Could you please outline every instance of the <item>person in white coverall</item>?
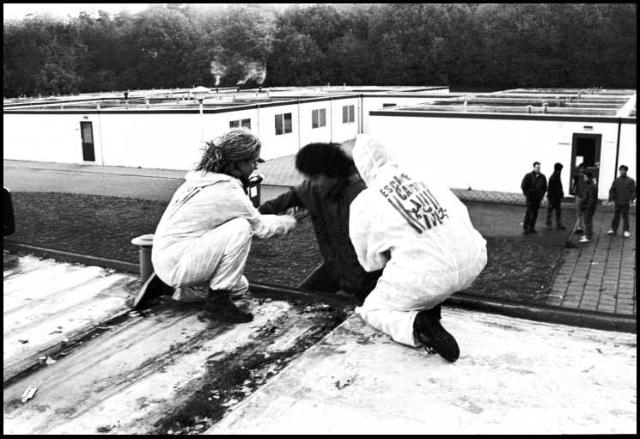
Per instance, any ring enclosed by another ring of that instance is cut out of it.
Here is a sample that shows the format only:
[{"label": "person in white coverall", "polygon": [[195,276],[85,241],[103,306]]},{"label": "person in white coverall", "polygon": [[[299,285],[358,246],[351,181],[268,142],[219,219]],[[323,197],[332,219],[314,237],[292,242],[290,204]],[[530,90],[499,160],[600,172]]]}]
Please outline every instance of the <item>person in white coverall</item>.
[{"label": "person in white coverall", "polygon": [[244,129],[233,129],[214,141],[207,142],[206,148],[196,169],[187,173],[184,182],[177,190],[161,218],[154,236],[152,251],[152,262],[155,272],[162,281],[175,288],[174,299],[181,301],[207,300],[205,307],[217,319],[230,322],[247,322],[252,320],[253,316],[238,309],[229,298],[230,294],[240,294],[248,291],[248,281],[243,274],[250,247],[252,236],[266,238],[276,234],[287,233],[297,222],[291,215],[261,215],[253,205],[243,189],[259,161],[261,142],[252,133]]},{"label": "person in white coverall", "polygon": [[459,357],[459,348],[455,338],[440,325],[440,304],[455,292],[468,287],[482,271],[487,262],[486,241],[472,225],[466,208],[447,187],[402,169],[379,142],[365,135],[360,135],[353,149],[354,162],[367,187],[354,200],[351,206],[349,226],[350,237],[361,265],[368,271],[383,269],[380,279],[361,307],[356,308],[356,312],[371,326],[391,336],[396,342],[415,347],[424,345],[437,352],[451,363]]}]

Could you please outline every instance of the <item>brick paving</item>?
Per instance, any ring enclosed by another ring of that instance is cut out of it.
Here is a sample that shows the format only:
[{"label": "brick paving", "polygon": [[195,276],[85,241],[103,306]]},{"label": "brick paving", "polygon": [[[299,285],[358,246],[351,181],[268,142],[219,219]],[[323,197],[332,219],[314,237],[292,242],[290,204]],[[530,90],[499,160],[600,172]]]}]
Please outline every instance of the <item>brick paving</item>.
[{"label": "brick paving", "polygon": [[[594,219],[594,237],[590,243],[583,244],[577,243],[579,237],[573,238],[578,248],[569,248],[564,250],[563,262],[557,273],[547,305],[558,306],[563,308],[636,317],[636,278],[635,253],[636,249],[635,226],[635,202],[632,207],[630,218],[632,236],[625,240],[621,235],[621,224],[617,235],[611,236],[606,234],[613,214],[612,204],[606,201],[597,209]],[[263,184],[267,185],[282,186],[294,185],[302,181],[302,177],[295,169],[295,156],[288,156],[268,161],[260,166],[260,171],[265,177]],[[451,189],[463,201],[486,202],[524,205],[524,197],[519,193],[513,193],[460,189]],[[567,209],[574,208],[572,200],[562,204]]]},{"label": "brick paving", "polygon": [[631,316],[635,317],[637,312],[636,295],[636,277],[635,254],[636,249],[635,228],[635,214],[630,217],[632,237],[626,239],[621,236],[621,230],[615,235],[606,235],[613,214],[605,209],[596,212],[594,219],[594,236],[590,243],[577,243],[577,249],[565,249],[564,260],[557,274],[547,304],[567,308]]}]

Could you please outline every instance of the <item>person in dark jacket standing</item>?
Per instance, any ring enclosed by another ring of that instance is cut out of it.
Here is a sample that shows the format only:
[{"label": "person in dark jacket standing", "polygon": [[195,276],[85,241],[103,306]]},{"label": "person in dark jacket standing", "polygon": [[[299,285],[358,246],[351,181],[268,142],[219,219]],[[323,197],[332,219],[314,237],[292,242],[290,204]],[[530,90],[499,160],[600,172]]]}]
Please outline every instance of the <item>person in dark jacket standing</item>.
[{"label": "person in dark jacket standing", "polygon": [[612,235],[616,234],[621,214],[623,221],[623,235],[626,239],[630,237],[629,214],[630,204],[636,197],[636,193],[635,181],[631,178],[627,176],[628,167],[622,164],[619,168],[620,176],[614,180],[609,192],[609,201],[613,201],[615,208],[610,230],[606,233]]},{"label": "person in dark jacket standing", "polygon": [[563,188],[561,180],[561,172],[564,166],[560,163],[555,163],[553,173],[550,177],[548,183],[548,189],[547,193],[548,205],[546,224],[547,228],[551,230],[552,220],[552,216],[554,209],[556,214],[556,228],[563,230],[567,228],[562,224],[561,215],[562,214],[561,207],[561,203],[564,196]]},{"label": "person in dark jacket standing", "polygon": [[[361,266],[349,237],[349,216],[351,203],[358,194],[367,187],[359,175],[353,161],[337,143],[311,143],[300,149],[296,156],[296,168],[306,177],[302,183],[279,196],[262,204],[258,210],[262,215],[282,213],[293,207],[305,209],[311,218],[320,250],[324,260],[322,264],[299,288],[335,293],[341,290],[355,297],[361,304],[375,286],[383,270],[368,272]],[[301,215],[295,214],[297,218]]]},{"label": "person in dark jacket standing", "polygon": [[523,224],[524,234],[537,233],[535,226],[541,202],[547,189],[547,181],[545,176],[540,171],[540,162],[533,162],[533,171],[525,175],[521,184],[521,188],[526,198],[526,211]]},{"label": "person in dark jacket standing", "polygon": [[584,243],[591,242],[593,235],[593,218],[597,205],[598,199],[597,195],[598,191],[597,186],[594,182],[592,173],[588,169],[582,174],[585,182],[583,203],[582,208],[584,216],[585,233],[581,238],[579,242]]},{"label": "person in dark jacket standing", "polygon": [[576,169],[571,183],[570,194],[575,196],[575,200],[576,220],[573,229],[573,233],[580,234],[584,232],[584,219],[582,207],[582,203],[584,196],[584,190],[585,182],[583,174],[585,170],[585,166],[584,163],[580,163]]}]

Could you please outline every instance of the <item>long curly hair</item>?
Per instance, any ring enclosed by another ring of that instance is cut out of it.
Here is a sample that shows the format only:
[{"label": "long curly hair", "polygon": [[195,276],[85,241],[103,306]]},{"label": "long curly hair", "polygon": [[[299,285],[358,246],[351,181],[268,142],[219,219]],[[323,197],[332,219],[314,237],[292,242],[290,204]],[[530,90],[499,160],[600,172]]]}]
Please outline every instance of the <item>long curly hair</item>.
[{"label": "long curly hair", "polygon": [[236,129],[232,129],[216,139],[205,142],[203,154],[199,163],[195,169],[196,171],[217,172],[215,173],[223,172],[230,165],[235,162],[257,158],[260,156],[261,142],[257,137],[247,129],[240,128]]}]

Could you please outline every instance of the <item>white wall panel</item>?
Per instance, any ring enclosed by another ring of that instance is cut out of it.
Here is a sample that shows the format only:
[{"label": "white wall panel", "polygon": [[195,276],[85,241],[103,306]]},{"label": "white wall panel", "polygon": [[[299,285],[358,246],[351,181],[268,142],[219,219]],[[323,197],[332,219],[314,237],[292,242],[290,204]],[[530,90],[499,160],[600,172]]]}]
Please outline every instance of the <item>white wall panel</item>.
[{"label": "white wall panel", "polygon": [[147,168],[180,169],[192,169],[199,160],[201,143],[201,122],[199,113],[188,113],[184,114],[170,113],[166,114],[156,113],[110,113],[100,115],[101,125],[101,136],[104,147],[104,164],[110,166],[127,166]]},{"label": "white wall panel", "polygon": [[[332,139],[335,142],[343,142],[354,138],[359,133],[359,117],[361,109],[361,98],[351,98],[349,99],[338,99],[332,101],[332,121],[333,125],[332,130],[333,134]],[[354,122],[343,123],[343,107],[354,105]]]},{"label": "white wall panel", "polygon": [[[636,124],[628,124],[621,124],[620,147],[620,151],[618,161],[618,166],[623,164],[628,166],[628,175],[635,180],[637,176],[637,129]],[[611,183],[613,180],[609,181],[609,188]]]},{"label": "white wall panel", "polygon": [[[607,181],[615,159],[615,144],[617,133],[617,123],[587,123],[594,129],[584,130],[585,122],[569,122],[547,121],[421,117],[372,116],[370,134],[385,143],[404,162],[444,180],[449,187],[509,192],[520,192],[520,184],[525,173],[531,171],[534,160],[541,162],[542,171],[548,178],[553,171],[554,162],[563,163],[562,180],[565,192],[568,193],[571,161],[571,143],[573,133],[602,134],[601,155],[601,181]],[[600,187],[599,197],[604,199],[609,188]]]},{"label": "white wall panel", "polygon": [[[301,103],[299,107],[300,109],[300,117],[299,121],[300,125],[300,147],[302,147],[309,143],[318,142],[330,142],[332,137],[332,127],[330,122],[331,112],[331,100],[323,100],[323,101],[307,103]],[[324,109],[326,113],[326,125],[322,127],[312,128],[312,111]]]},{"label": "white wall panel", "polygon": [[[279,157],[296,154],[298,150],[299,140],[298,119],[298,103],[276,106],[258,107],[259,119],[259,130],[257,133],[263,145],[263,149],[261,154],[263,159],[268,160]],[[292,132],[284,134],[276,135],[275,126],[275,116],[279,114],[284,114],[291,113],[292,117]]]},{"label": "white wall panel", "polygon": [[96,115],[86,115],[86,120],[82,114],[37,114],[12,114],[6,111],[3,115],[3,155],[5,159],[55,162],[64,163],[84,163],[82,152],[82,142],[80,128],[80,121],[92,121],[96,156],[96,163],[100,165],[100,147]]}]

